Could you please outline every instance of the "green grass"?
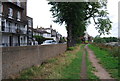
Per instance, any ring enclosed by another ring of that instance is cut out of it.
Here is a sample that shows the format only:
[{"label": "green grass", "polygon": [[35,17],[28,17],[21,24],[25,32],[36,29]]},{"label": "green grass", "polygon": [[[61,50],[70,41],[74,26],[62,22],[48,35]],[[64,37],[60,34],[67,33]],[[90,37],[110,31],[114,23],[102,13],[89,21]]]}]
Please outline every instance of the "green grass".
[{"label": "green grass", "polygon": [[62,75],[63,77],[61,78],[68,79],[80,79],[80,72],[81,68],[80,70],[81,66],[82,57],[83,53],[82,55],[83,51],[82,52],[84,45],[81,46],[81,51],[79,51],[76,53],[77,57],[72,60],[71,64],[70,64],[64,68],[63,72],[62,70]]},{"label": "green grass", "polygon": [[27,69],[21,72],[20,78],[19,76],[18,79],[27,79],[32,78],[32,77],[37,75],[41,70],[44,66],[38,67],[33,66],[33,67]]},{"label": "green grass", "polygon": [[[85,51],[86,51],[84,48],[85,45],[81,45],[73,48],[75,49],[73,50],[67,51],[66,53],[57,57],[47,60],[46,63],[45,63],[41,66],[37,67],[35,66],[25,70],[21,72],[21,77],[20,75],[19,79],[32,79],[38,77],[36,78],[45,79],[80,79],[80,72],[81,68],[82,56],[84,52]],[[88,56],[87,52],[86,52],[87,56],[86,58],[87,70],[88,79],[98,79],[94,74],[92,71],[96,70],[94,69],[96,68],[92,67],[92,65],[88,58]],[[79,48],[80,48],[80,50],[74,51]]]},{"label": "green grass", "polygon": [[[80,77],[80,71],[82,56],[82,48],[83,50],[84,45],[79,45],[78,47],[78,45],[75,47],[70,48],[73,50],[70,50],[59,56],[54,58],[52,58],[48,60],[42,65],[38,67],[35,66],[27,69],[21,72],[19,77],[17,78],[20,79],[32,79],[36,78],[41,79],[79,79]],[[81,50],[79,50],[80,48]]]},{"label": "green grass", "polygon": [[111,75],[111,77],[118,79],[120,79],[120,77],[118,77],[118,59],[111,56],[111,55],[108,51],[100,49],[101,48],[94,46],[96,45],[89,45],[89,46],[94,52],[96,56],[100,61],[100,65],[101,63],[105,69],[106,67],[106,69]]}]

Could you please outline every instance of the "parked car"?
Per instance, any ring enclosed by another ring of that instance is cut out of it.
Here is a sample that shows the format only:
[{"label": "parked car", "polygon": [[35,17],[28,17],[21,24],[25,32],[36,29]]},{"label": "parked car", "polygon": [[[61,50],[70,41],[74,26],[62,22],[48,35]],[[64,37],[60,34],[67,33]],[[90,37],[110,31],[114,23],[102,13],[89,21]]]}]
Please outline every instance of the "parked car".
[{"label": "parked car", "polygon": [[57,44],[57,42],[53,40],[48,40],[44,41],[41,45],[46,45],[53,44]]}]

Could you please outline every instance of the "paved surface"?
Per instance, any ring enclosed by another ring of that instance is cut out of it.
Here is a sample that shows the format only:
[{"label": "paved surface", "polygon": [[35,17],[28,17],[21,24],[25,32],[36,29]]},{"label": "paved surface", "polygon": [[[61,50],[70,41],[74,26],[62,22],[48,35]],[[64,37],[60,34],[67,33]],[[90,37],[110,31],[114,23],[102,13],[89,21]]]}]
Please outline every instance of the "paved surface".
[{"label": "paved surface", "polygon": [[114,79],[112,78],[111,78],[109,73],[102,67],[103,66],[98,63],[99,61],[94,54],[93,51],[88,48],[88,46],[85,47],[88,53],[88,56],[91,62],[93,67],[95,67],[96,71],[95,70],[94,74],[101,79]]}]

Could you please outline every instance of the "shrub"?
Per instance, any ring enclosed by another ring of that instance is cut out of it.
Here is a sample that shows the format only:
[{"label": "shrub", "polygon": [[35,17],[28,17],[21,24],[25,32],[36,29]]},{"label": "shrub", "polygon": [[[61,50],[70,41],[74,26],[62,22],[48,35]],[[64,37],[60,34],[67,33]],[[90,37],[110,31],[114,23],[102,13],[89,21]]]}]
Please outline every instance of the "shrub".
[{"label": "shrub", "polygon": [[102,50],[104,50],[108,51],[110,55],[114,57],[118,57],[119,53],[119,52],[118,48],[119,49],[117,46],[113,46],[101,44],[93,44],[98,47]]},{"label": "shrub", "polygon": [[71,51],[75,49],[75,47],[70,47],[66,49],[69,51]]},{"label": "shrub", "polygon": [[46,39],[45,38],[41,36],[35,35],[36,36],[32,36],[36,39],[37,42],[38,40],[38,44],[42,44]]},{"label": "shrub", "polygon": [[38,40],[38,44],[42,44],[45,40],[53,40],[53,38],[44,38],[43,36],[35,35],[36,36],[32,36],[36,39],[37,42]]},{"label": "shrub", "polygon": [[110,52],[114,57],[118,57],[119,54],[118,47],[113,47],[112,51],[111,49]]}]

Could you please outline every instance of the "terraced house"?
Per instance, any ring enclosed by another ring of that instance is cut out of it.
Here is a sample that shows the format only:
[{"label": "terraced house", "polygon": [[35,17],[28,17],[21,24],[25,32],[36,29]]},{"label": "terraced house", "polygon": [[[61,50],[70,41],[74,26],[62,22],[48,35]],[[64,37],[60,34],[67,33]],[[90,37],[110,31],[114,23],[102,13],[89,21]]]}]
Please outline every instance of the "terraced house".
[{"label": "terraced house", "polygon": [[1,22],[0,26],[1,24],[0,28],[0,32],[2,32],[2,41],[1,46],[24,46],[28,45],[29,41],[31,41],[33,39],[31,37],[31,40],[30,39],[31,36],[29,36],[33,34],[28,34],[31,32],[28,32],[29,27],[33,28],[32,23],[32,18],[28,17],[27,14],[27,1],[22,2],[18,0],[14,1],[16,0],[9,0],[6,2],[0,2],[0,15],[1,19],[0,20],[1,20],[0,24]]},{"label": "terraced house", "polygon": [[33,34],[34,35],[36,35],[44,37],[44,38],[48,38],[52,39],[58,43],[59,43],[59,42],[62,37],[62,35],[56,31],[56,30],[52,28],[52,26],[51,24],[49,28],[42,28],[44,27],[37,28],[39,27],[35,28],[34,27]]}]

